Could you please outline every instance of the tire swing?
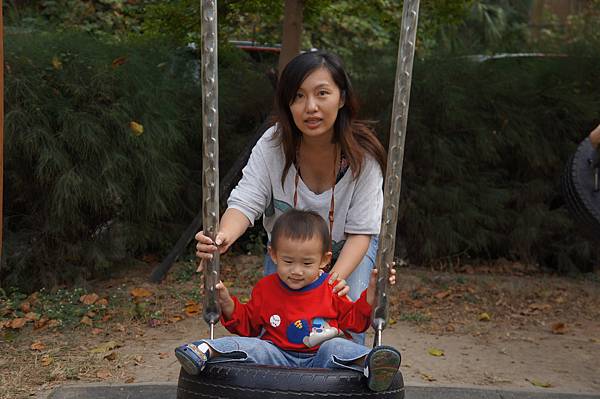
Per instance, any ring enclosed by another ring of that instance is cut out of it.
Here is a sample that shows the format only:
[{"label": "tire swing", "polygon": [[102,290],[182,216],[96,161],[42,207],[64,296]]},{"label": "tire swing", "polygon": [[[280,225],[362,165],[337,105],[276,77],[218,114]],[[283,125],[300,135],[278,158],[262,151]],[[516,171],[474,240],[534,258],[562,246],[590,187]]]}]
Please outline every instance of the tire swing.
[{"label": "tire swing", "polygon": [[562,193],[568,209],[571,215],[575,221],[591,238],[596,240],[600,239],[600,151],[594,148],[589,138],[587,138],[579,144],[576,151],[566,165],[562,180]]},{"label": "tire swing", "polygon": [[[178,378],[177,399],[208,398],[241,398],[279,399],[313,397],[318,398],[404,398],[404,381],[399,371],[389,389],[382,392],[372,392],[367,387],[362,374],[351,370],[334,369],[292,368],[231,362],[225,363],[208,364],[199,376],[188,375],[182,368]],[[415,40],[418,20],[419,0],[404,0],[402,26],[399,45],[385,186],[380,241],[375,264],[378,271],[376,304],[373,308],[372,326],[375,332],[374,346],[382,345],[382,333],[388,322],[388,301],[387,292],[389,269],[393,261],[403,159]],[[217,27],[216,0],[202,0],[202,44],[203,138],[203,224],[205,234],[213,239],[219,229],[219,207],[217,71]],[[204,281],[203,316],[210,328],[210,338],[214,339],[214,326],[219,320],[220,310],[216,301],[215,285],[219,280],[219,255],[217,251],[211,260],[205,263]]]}]

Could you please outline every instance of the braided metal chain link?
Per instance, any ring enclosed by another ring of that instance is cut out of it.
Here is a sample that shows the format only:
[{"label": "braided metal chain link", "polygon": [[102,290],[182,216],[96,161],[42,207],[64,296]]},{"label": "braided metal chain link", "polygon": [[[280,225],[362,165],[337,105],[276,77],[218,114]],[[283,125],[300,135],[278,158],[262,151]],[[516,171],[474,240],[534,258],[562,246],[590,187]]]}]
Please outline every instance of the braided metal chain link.
[{"label": "braided metal chain link", "polygon": [[[218,96],[217,7],[216,0],[203,0],[201,6],[202,19],[201,30],[201,76],[203,100],[202,107],[203,137],[203,159],[202,188],[203,200],[202,209],[204,234],[214,241],[219,228],[219,167],[218,124]],[[204,276],[204,285],[205,289],[203,315],[204,320],[211,325],[219,321],[220,311],[216,298],[215,286],[219,281],[219,256],[218,251],[214,253],[213,258],[205,263]]]},{"label": "braided metal chain link", "polygon": [[395,237],[400,197],[402,169],[404,157],[404,149],[410,94],[411,82],[418,20],[419,0],[405,0],[403,6],[403,12],[397,64],[390,136],[385,184],[382,218],[382,224],[376,262],[378,272],[377,287],[377,304],[373,310],[373,326],[376,331],[376,345],[381,344],[381,332],[388,324],[388,300],[387,291],[389,271],[393,261],[395,246]]}]

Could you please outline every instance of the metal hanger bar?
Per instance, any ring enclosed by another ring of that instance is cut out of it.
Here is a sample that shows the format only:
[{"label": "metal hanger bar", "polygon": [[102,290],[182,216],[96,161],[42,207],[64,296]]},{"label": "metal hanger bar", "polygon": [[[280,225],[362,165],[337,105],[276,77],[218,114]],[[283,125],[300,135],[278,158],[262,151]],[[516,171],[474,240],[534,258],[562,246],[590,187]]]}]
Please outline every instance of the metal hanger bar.
[{"label": "metal hanger bar", "polygon": [[[203,0],[201,4],[202,23],[201,28],[201,76],[203,100],[202,104],[203,150],[202,192],[203,198],[203,225],[204,233],[214,241],[219,228],[219,174],[218,159],[219,155],[218,136],[218,68],[217,64],[218,56],[217,31],[217,7],[216,0]],[[215,285],[219,282],[220,262],[218,250],[210,261],[205,261],[204,282],[203,318],[210,325],[211,339],[213,339],[214,326],[220,318],[220,309],[216,300],[216,290]]]},{"label": "metal hanger bar", "polygon": [[411,82],[418,20],[419,0],[404,0],[403,11],[399,44],[391,125],[384,195],[381,230],[376,260],[376,266],[378,271],[377,284],[377,303],[373,310],[372,324],[375,331],[374,346],[381,345],[382,339],[381,335],[388,323],[388,299],[387,294],[389,269],[394,259],[395,237],[398,215],[398,206],[400,199],[401,180],[404,155],[404,147],[409,105]]}]

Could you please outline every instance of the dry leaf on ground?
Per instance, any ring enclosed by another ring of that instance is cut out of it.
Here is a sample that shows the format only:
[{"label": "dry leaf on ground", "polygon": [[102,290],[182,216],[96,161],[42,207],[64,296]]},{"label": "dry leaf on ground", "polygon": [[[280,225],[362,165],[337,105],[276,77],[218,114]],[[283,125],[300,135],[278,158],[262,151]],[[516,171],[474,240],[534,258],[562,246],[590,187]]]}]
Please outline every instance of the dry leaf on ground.
[{"label": "dry leaf on ground", "polygon": [[80,302],[81,302],[86,305],[91,305],[98,301],[99,297],[97,294],[94,293],[90,294],[84,295],[79,298]]},{"label": "dry leaf on ground", "polygon": [[440,357],[440,356],[444,356],[444,351],[440,349],[436,348],[429,348],[428,351],[429,354],[433,356]]},{"label": "dry leaf on ground", "polygon": [[566,324],[561,322],[557,322],[552,325],[551,328],[552,333],[557,334],[564,334],[567,332],[567,328]]},{"label": "dry leaf on ground", "polygon": [[121,346],[115,341],[109,341],[99,345],[95,348],[94,348],[89,352],[96,353],[104,353],[112,350]]},{"label": "dry leaf on ground", "polygon": [[551,388],[552,386],[552,384],[548,382],[544,382],[533,379],[526,379],[526,381],[530,382],[532,385],[543,388]]},{"label": "dry leaf on ground", "polygon": [[41,351],[45,349],[45,345],[40,341],[36,341],[31,344],[30,349],[33,350]]}]

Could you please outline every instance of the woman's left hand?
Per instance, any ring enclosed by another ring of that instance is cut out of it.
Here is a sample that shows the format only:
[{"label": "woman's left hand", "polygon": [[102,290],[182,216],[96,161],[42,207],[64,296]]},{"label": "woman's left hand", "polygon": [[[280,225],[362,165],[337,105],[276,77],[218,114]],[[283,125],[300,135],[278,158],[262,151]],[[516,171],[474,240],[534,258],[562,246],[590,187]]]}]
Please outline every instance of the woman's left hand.
[{"label": "woman's left hand", "polygon": [[347,284],[346,280],[339,277],[339,273],[335,272],[333,272],[330,276],[328,283],[331,285],[335,283],[332,290],[334,294],[337,293],[339,297],[347,295],[350,290],[350,288]]}]

